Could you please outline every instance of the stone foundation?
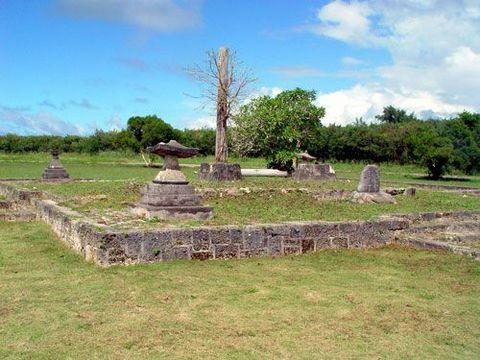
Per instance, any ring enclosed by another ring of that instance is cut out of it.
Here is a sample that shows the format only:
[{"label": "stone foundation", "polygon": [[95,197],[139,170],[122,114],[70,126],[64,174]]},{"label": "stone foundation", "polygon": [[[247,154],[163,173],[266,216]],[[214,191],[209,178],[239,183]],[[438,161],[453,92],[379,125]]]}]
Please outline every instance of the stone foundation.
[{"label": "stone foundation", "polygon": [[6,184],[0,184],[0,194],[17,199],[18,203],[31,208],[35,211],[37,218],[48,223],[65,244],[83,255],[86,260],[94,262],[102,266],[121,264],[154,262],[178,259],[215,259],[242,258],[256,256],[277,256],[340,248],[369,248],[382,246],[394,241],[396,231],[409,228],[411,222],[450,216],[467,217],[470,212],[394,215],[371,221],[349,221],[337,222],[309,221],[241,226],[225,226],[186,228],[147,229],[149,230],[134,229],[127,231],[115,231],[103,225],[97,224],[74,211],[59,206],[51,200],[42,200],[39,193],[20,190]]},{"label": "stone foundation", "polygon": [[211,164],[205,163],[201,163],[198,175],[199,179],[209,181],[231,181],[242,180],[241,168],[239,164],[221,163],[215,163]]},{"label": "stone foundation", "polygon": [[336,176],[335,172],[332,167],[328,164],[300,163],[297,168],[293,174],[293,178],[296,180],[336,180]]}]

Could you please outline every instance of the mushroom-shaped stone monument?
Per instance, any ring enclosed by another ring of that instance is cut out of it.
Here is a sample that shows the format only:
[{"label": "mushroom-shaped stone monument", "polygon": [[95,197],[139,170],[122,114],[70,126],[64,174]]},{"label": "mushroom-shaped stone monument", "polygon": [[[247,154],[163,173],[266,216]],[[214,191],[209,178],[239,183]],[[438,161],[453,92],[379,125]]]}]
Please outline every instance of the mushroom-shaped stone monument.
[{"label": "mushroom-shaped stone monument", "polygon": [[[336,180],[336,175],[334,170],[330,164],[320,164],[316,163],[316,158],[306,151],[296,155],[296,167],[292,177],[296,180]],[[300,163],[297,162],[300,160]]]},{"label": "mushroom-shaped stone monument", "polygon": [[354,202],[361,203],[396,203],[395,199],[389,194],[380,190],[380,175],[378,167],[375,165],[367,165],[362,171],[359,184],[357,190],[353,193],[352,200]]},{"label": "mushroom-shaped stone monument", "polygon": [[153,147],[149,148],[150,151],[164,157],[165,159],[163,168],[152,182],[146,185],[142,191],[140,201],[130,210],[135,214],[149,218],[155,217],[162,220],[169,219],[209,219],[212,215],[212,208],[201,206],[199,195],[195,193],[193,186],[188,181],[184,174],[179,170],[178,157],[185,158],[192,157],[198,153],[198,149],[186,147],[173,140],[167,143],[160,143]]},{"label": "mushroom-shaped stone monument", "polygon": [[164,161],[162,170],[168,170],[166,169],[177,170],[181,170],[178,162],[178,158],[188,158],[194,156],[198,153],[198,149],[194,148],[189,148],[182,145],[175,140],[171,140],[167,143],[162,142],[152,147],[148,147],[147,150],[152,153],[156,154],[164,158]]},{"label": "mushroom-shaped stone monument", "polygon": [[61,163],[59,157],[59,150],[52,150],[51,153],[52,159],[48,167],[44,171],[42,176],[43,180],[47,181],[51,181],[64,180],[70,178],[67,172]]}]

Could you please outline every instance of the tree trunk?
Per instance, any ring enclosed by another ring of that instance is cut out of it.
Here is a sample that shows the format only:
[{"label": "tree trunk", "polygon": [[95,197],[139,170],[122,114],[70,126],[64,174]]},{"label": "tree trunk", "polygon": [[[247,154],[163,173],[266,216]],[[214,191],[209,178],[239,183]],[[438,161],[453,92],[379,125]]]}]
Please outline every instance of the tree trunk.
[{"label": "tree trunk", "polygon": [[219,49],[218,58],[218,63],[219,79],[217,101],[216,139],[215,160],[217,162],[227,162],[227,122],[229,114],[228,103],[228,56],[229,58],[228,48],[222,48]]}]

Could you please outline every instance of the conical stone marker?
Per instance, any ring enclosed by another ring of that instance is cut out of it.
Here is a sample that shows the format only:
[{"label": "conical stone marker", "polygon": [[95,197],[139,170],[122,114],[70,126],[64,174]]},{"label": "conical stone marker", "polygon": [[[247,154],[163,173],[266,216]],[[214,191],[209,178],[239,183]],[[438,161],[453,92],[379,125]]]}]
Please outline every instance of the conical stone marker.
[{"label": "conical stone marker", "polygon": [[52,159],[48,167],[44,171],[42,176],[43,180],[48,181],[52,181],[68,179],[69,175],[61,163],[59,157],[59,150],[51,150]]}]

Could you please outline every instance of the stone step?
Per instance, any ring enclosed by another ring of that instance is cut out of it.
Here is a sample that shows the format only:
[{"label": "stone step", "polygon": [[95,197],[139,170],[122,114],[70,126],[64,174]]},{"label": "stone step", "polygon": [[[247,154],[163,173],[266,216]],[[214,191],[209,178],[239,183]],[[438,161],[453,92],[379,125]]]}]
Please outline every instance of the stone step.
[{"label": "stone step", "polygon": [[451,243],[434,240],[428,240],[405,236],[405,237],[396,240],[401,243],[419,248],[432,249],[437,249],[450,251],[459,254],[473,257],[476,260],[480,260],[480,249],[471,248],[471,247],[457,245]]},{"label": "stone step", "polygon": [[455,232],[476,231],[480,232],[480,221],[472,220],[458,221],[454,221],[448,218],[447,222],[446,220],[426,223],[422,223],[411,226],[407,231],[411,233],[430,232]]},{"label": "stone step", "polygon": [[477,245],[480,241],[480,218],[478,214],[472,214],[463,214],[466,216],[449,216],[438,218],[429,218],[423,221],[415,221],[408,229],[398,232],[395,237],[395,241],[401,243],[420,248],[437,249],[442,249],[465,255],[471,256],[480,261],[480,250]]},{"label": "stone step", "polygon": [[414,238],[424,240],[435,240],[444,242],[459,243],[471,243],[476,241],[480,241],[480,232],[464,232],[460,233],[456,232],[423,232],[413,233],[406,231],[408,232],[403,232],[397,237],[410,238]]}]

